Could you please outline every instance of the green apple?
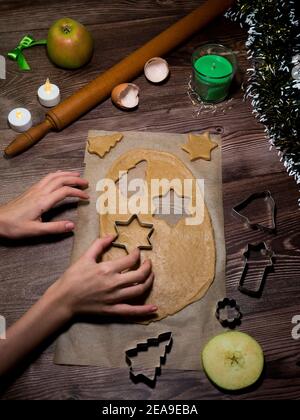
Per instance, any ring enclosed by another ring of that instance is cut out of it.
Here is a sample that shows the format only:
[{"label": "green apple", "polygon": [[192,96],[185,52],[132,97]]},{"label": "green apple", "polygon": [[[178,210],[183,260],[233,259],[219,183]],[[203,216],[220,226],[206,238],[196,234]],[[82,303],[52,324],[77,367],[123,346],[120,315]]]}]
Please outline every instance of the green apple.
[{"label": "green apple", "polygon": [[260,377],[262,373],[264,365],[264,357],[262,348],[252,337],[244,333],[235,331],[231,331],[216,336],[207,343],[202,353],[202,362],[204,370],[211,381],[221,388],[230,391],[240,390],[248,387],[254,384]]},{"label": "green apple", "polygon": [[94,42],[91,34],[81,23],[69,18],[62,18],[55,22],[50,28],[48,32],[47,43],[47,49],[48,55],[51,61],[58,66],[67,69],[76,69],[85,65],[91,58],[93,54]]}]

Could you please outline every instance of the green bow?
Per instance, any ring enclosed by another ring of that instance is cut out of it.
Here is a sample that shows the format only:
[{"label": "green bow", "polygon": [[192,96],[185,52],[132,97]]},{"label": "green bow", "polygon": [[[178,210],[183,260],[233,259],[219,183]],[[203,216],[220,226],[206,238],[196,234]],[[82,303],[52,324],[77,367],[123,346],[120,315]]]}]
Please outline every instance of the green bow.
[{"label": "green bow", "polygon": [[46,45],[48,40],[44,39],[36,41],[30,36],[28,35],[23,37],[16,48],[9,52],[8,52],[7,56],[12,60],[17,62],[20,70],[24,70],[25,71],[30,70],[30,67],[23,53],[23,50],[37,45]]}]

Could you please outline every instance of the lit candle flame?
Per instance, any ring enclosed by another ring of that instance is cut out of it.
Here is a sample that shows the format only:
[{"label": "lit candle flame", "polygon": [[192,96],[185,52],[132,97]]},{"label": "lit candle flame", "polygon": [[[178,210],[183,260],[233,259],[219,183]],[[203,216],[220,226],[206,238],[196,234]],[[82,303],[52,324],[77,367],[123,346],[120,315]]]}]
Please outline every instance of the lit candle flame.
[{"label": "lit candle flame", "polygon": [[16,117],[17,119],[21,119],[23,116],[22,112],[20,111],[16,111]]},{"label": "lit candle flame", "polygon": [[52,90],[52,86],[48,77],[45,83],[44,88],[44,89],[46,93],[50,93]]}]

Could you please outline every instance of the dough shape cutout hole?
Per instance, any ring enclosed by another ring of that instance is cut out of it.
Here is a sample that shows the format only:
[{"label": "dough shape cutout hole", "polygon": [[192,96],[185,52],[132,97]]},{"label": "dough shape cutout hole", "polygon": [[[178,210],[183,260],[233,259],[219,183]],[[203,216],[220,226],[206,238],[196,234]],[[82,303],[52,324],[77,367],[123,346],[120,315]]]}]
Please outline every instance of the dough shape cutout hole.
[{"label": "dough shape cutout hole", "polygon": [[[137,167],[132,168],[121,177],[116,183],[116,185],[121,193],[123,197],[127,198],[128,199],[134,195],[135,194],[137,194],[142,196],[146,193],[143,191],[130,191],[128,190],[130,182],[137,180],[141,180],[146,181],[146,177],[147,163],[146,161],[141,161],[135,166]],[[127,181],[126,183],[126,179],[127,177]]]},{"label": "dough shape cutout hole", "polygon": [[170,226],[177,225],[178,221],[182,219],[190,216],[190,214],[187,210],[190,204],[190,198],[186,197],[182,197],[178,196],[174,190],[172,189],[165,195],[161,197],[154,197],[153,201],[155,209],[154,216],[161,219],[166,221]]}]

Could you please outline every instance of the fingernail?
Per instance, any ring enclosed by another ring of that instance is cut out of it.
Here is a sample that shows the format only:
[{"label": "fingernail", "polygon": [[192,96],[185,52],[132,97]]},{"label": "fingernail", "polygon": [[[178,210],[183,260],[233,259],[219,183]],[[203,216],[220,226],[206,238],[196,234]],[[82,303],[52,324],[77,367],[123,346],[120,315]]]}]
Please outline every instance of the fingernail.
[{"label": "fingernail", "polygon": [[104,235],[104,238],[115,238],[116,236],[117,235],[109,234],[108,233]]},{"label": "fingernail", "polygon": [[66,223],[65,227],[66,231],[71,231],[75,228],[75,224],[71,222],[67,222],[69,223]]},{"label": "fingernail", "polygon": [[156,306],[152,306],[151,310],[152,312],[156,312],[158,309],[158,307]]}]

